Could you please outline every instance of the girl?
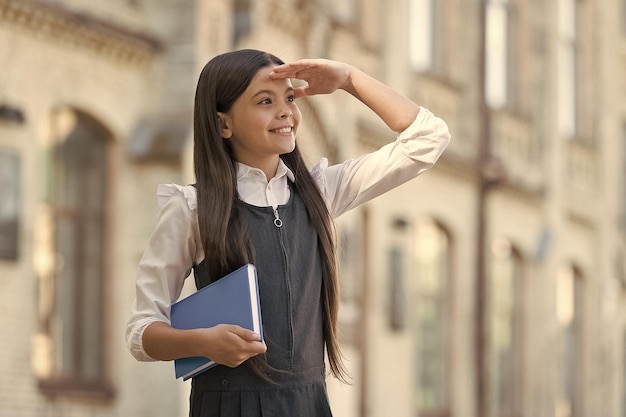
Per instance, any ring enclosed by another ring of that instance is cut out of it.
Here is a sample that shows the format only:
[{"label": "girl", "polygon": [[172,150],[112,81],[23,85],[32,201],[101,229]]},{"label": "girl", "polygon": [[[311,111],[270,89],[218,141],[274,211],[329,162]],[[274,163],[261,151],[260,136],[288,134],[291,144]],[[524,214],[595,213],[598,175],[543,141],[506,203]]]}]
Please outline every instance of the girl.
[{"label": "girl", "polygon": [[[287,64],[271,54],[254,50],[241,50],[216,56],[203,68],[197,87],[194,112],[194,169],[197,183],[193,186],[159,185],[158,196],[161,212],[139,267],[136,298],[127,331],[128,348],[139,361],[168,360],[191,356],[207,356],[220,365],[192,379],[190,416],[265,416],[332,416],[326,393],[324,355],[326,350],[331,374],[345,381],[337,334],[338,282],[333,225],[333,218],[413,178],[432,166],[450,141],[445,123],[407,98],[348,64],[312,58]],[[301,97],[331,93],[338,89],[345,90],[373,110],[392,130],[400,133],[396,141],[371,154],[330,167],[324,158],[309,171],[299,152],[295,137],[302,116],[294,100]],[[195,330],[176,330],[169,325],[169,306],[178,299],[185,279],[193,269],[198,289],[248,262],[257,266],[265,343],[255,333],[230,324]],[[307,86],[293,88],[290,78],[306,80]]]}]

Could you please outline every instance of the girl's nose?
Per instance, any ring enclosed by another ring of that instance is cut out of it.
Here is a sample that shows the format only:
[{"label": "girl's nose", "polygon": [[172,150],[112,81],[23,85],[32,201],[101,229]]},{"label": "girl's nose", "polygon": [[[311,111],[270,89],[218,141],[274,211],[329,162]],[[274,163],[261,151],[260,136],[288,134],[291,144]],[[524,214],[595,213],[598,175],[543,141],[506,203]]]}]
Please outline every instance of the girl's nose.
[{"label": "girl's nose", "polygon": [[290,109],[287,107],[281,109],[279,114],[279,118],[284,119],[288,117],[292,114],[291,109]]}]

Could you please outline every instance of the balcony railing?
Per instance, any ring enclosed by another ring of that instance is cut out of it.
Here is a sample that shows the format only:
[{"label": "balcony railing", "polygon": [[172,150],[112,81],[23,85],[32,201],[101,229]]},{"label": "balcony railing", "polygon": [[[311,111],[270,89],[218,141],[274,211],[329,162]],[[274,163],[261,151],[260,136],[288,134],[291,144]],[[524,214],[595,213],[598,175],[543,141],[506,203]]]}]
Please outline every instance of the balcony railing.
[{"label": "balcony railing", "polygon": [[597,167],[598,163],[598,157],[592,144],[587,141],[572,139],[567,142],[567,154],[565,178],[564,179],[566,206],[569,211],[575,216],[585,218],[592,218],[598,203],[596,190],[598,183]]},{"label": "balcony railing", "polygon": [[533,134],[532,123],[520,117],[505,111],[495,111],[492,115],[492,151],[502,164],[509,183],[520,185],[531,191],[538,191],[544,187],[544,176],[542,170],[542,159],[537,135]]}]

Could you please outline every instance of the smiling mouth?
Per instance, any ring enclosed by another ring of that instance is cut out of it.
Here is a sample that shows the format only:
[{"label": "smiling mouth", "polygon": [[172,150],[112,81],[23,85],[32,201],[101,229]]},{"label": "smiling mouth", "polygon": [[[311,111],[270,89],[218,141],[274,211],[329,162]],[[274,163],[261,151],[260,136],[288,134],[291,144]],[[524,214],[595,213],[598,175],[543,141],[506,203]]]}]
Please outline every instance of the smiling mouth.
[{"label": "smiling mouth", "polygon": [[270,130],[271,132],[284,134],[293,132],[293,127],[289,126],[288,127],[284,127]]}]

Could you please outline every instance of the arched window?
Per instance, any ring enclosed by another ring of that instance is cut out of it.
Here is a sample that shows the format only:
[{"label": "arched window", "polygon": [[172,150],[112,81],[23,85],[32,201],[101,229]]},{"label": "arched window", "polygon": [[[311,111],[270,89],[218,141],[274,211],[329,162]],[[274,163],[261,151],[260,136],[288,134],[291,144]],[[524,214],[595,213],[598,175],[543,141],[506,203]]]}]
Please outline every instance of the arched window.
[{"label": "arched window", "polygon": [[521,254],[511,244],[507,239],[497,239],[492,245],[492,249],[488,309],[489,337],[488,354],[489,360],[489,410],[490,417],[513,417],[522,415],[521,404],[523,357],[523,266]]},{"label": "arched window", "polygon": [[50,391],[101,391],[105,389],[105,351],[104,324],[105,282],[107,270],[107,205],[110,134],[101,124],[86,114],[63,107],[53,114],[51,125],[51,139],[44,151],[44,162],[45,177],[43,211],[36,254],[40,279],[40,333],[36,364],[42,389]]},{"label": "arched window", "polygon": [[555,417],[581,417],[580,403],[581,399],[581,366],[582,360],[581,349],[583,340],[582,329],[583,305],[583,288],[584,282],[581,271],[573,265],[568,265],[560,270],[557,276],[556,298],[556,315],[560,332],[560,372],[558,389],[556,402]]},{"label": "arched window", "polygon": [[451,299],[451,243],[448,233],[438,224],[429,220],[421,220],[416,223],[416,248],[417,270],[416,296],[413,303],[417,326],[416,354],[417,358],[416,383],[416,409],[419,416],[450,416],[450,339],[451,325],[450,321]]}]

